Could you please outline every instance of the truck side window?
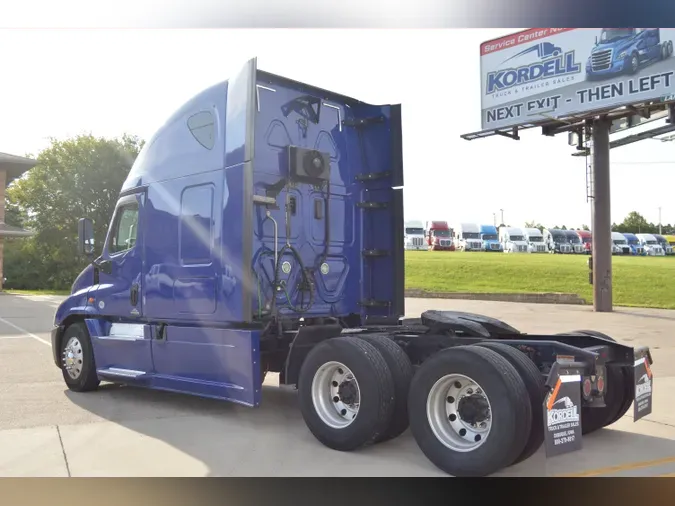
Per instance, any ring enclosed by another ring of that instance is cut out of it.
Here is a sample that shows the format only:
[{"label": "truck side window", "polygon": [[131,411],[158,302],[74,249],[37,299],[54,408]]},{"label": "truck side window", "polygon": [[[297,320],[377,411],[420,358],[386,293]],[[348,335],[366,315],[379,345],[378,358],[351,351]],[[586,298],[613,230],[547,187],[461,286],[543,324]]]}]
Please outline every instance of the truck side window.
[{"label": "truck side window", "polygon": [[114,254],[120,252],[133,248],[136,242],[138,225],[138,203],[130,203],[123,206],[118,209],[112,236],[112,239],[108,249],[110,254]]}]

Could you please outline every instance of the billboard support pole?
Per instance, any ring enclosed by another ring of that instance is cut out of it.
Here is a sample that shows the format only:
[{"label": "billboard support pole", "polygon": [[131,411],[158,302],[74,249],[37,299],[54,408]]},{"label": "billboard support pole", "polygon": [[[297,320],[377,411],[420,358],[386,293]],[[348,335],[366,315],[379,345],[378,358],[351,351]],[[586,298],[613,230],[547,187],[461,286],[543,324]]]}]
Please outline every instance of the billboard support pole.
[{"label": "billboard support pole", "polygon": [[612,297],[612,251],[611,228],[610,177],[610,166],[609,162],[610,152],[609,134],[612,121],[605,117],[601,117],[593,122],[591,131],[592,139],[591,157],[593,189],[592,212],[593,247],[593,280],[594,312],[611,312],[613,308]]}]

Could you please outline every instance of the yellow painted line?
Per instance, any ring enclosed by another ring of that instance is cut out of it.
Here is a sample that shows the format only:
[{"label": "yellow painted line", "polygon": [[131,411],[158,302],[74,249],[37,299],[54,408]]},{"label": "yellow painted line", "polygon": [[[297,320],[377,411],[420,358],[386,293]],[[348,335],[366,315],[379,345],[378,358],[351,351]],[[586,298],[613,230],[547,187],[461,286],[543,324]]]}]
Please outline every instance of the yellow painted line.
[{"label": "yellow painted line", "polygon": [[556,477],[587,477],[596,476],[630,470],[653,467],[670,463],[675,463],[675,456],[654,460],[628,463],[614,466],[589,470],[577,473],[556,475]]}]

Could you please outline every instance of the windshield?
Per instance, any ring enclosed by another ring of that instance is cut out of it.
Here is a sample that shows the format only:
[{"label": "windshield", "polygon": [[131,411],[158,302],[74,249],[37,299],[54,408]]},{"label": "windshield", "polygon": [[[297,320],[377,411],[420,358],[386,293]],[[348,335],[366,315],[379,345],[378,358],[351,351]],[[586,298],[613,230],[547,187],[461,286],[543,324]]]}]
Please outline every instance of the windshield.
[{"label": "windshield", "polygon": [[580,241],[579,237],[575,234],[576,235],[569,235],[568,238],[569,242],[573,244],[579,244],[580,242]]},{"label": "windshield", "polygon": [[628,238],[627,242],[628,242],[629,245],[638,245],[639,243],[640,242],[636,239]]},{"label": "windshield", "polygon": [[658,242],[654,240],[653,240],[644,241],[647,243],[645,244],[654,245],[658,244]]},{"label": "windshield", "polygon": [[530,236],[529,239],[530,242],[543,242],[543,237],[537,236]]},{"label": "windshield", "polygon": [[564,242],[566,241],[566,237],[564,235],[558,234],[552,234],[551,236],[554,242]]},{"label": "windshield", "polygon": [[624,239],[619,239],[612,241],[617,245],[623,245],[627,244],[626,240]]},{"label": "windshield", "polygon": [[515,242],[516,241],[524,241],[524,236],[520,235],[510,235],[510,240]]},{"label": "windshield", "polygon": [[405,230],[406,234],[410,234],[411,235],[415,234],[419,235],[423,235],[424,232],[422,228],[406,228]]},{"label": "windshield", "polygon": [[498,238],[496,234],[484,234],[483,233],[482,238],[484,241],[497,240]]},{"label": "windshield", "polygon": [[432,232],[433,236],[438,237],[449,237],[450,235],[450,231],[448,230],[432,230]]},{"label": "windshield", "polygon": [[591,243],[591,238],[586,237],[582,239],[582,241],[584,244],[588,244]]},{"label": "windshield", "polygon": [[480,239],[480,234],[478,233],[472,233],[464,232],[463,234],[463,238],[466,239]]},{"label": "windshield", "polygon": [[634,29],[630,28],[612,28],[608,29],[603,29],[600,39],[601,42],[606,43],[611,42],[618,39],[623,38],[631,37],[634,33]]}]

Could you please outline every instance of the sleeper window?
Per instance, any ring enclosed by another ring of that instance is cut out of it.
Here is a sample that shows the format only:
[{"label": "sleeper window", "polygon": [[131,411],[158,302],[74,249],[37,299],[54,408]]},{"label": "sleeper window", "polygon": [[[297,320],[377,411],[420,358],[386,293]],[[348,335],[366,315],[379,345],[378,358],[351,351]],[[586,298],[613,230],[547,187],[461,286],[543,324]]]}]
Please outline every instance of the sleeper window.
[{"label": "sleeper window", "polygon": [[181,218],[179,235],[180,253],[180,258],[183,264],[207,264],[211,262],[213,234],[213,210],[214,196],[213,187],[209,184],[186,188],[183,192],[181,200]]},{"label": "sleeper window", "polygon": [[113,233],[111,243],[109,246],[109,252],[113,254],[133,248],[136,242],[138,226],[138,207],[137,203],[130,203],[118,209]]}]

